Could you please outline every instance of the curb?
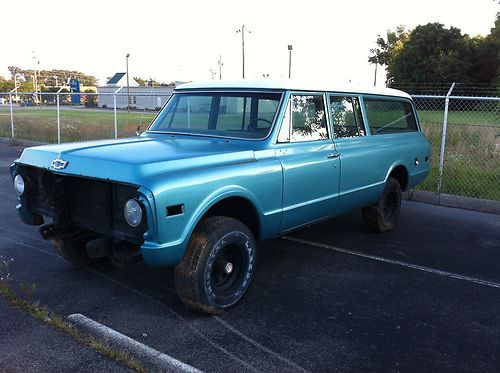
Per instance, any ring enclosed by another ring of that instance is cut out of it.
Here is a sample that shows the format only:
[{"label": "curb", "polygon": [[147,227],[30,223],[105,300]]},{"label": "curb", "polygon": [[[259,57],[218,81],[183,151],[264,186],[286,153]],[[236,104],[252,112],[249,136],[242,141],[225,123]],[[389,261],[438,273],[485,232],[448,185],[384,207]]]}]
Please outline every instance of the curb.
[{"label": "curb", "polygon": [[482,199],[445,194],[440,194],[432,192],[417,190],[410,190],[410,191],[403,193],[403,198],[410,201],[420,202],[430,204],[448,207],[464,209],[477,211],[496,214],[500,214],[500,201]]},{"label": "curb", "polygon": [[105,342],[111,347],[117,348],[122,350],[134,357],[150,371],[154,371],[188,373],[201,373],[203,372],[168,355],[154,349],[114,330],[91,319],[81,314],[72,314],[67,317],[77,328],[94,337]]}]

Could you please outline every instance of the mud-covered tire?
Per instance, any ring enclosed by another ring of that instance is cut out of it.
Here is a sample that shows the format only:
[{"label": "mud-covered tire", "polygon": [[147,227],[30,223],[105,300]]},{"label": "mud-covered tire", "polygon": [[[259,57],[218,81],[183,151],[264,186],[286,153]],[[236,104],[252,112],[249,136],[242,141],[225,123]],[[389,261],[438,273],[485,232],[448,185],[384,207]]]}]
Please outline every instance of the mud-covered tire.
[{"label": "mud-covered tire", "polygon": [[254,273],[256,260],[256,244],[251,231],[241,222],[232,218],[216,216],[206,218],[199,223],[192,235],[185,253],[182,259],[175,268],[175,284],[178,296],[186,306],[210,314],[219,314],[236,304],[246,292]]},{"label": "mud-covered tire", "polygon": [[390,177],[387,181],[382,194],[376,204],[362,208],[362,214],[364,222],[368,224],[374,231],[381,233],[393,230],[399,217],[401,202],[401,188],[397,179]]},{"label": "mud-covered tire", "polygon": [[93,263],[99,260],[95,258],[90,257],[87,253],[86,246],[89,240],[88,235],[83,234],[78,236],[53,239],[51,241],[61,256],[68,261],[74,265],[81,266]]}]

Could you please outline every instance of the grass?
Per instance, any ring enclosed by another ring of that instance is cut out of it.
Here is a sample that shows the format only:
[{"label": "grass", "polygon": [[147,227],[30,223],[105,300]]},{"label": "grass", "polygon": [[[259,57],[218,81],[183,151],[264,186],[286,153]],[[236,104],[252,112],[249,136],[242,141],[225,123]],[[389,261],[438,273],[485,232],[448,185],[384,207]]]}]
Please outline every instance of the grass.
[{"label": "grass", "polygon": [[[465,112],[459,117],[451,117],[448,125],[444,158],[443,179],[441,192],[451,194],[484,199],[500,200],[500,120],[493,121],[493,115],[486,116],[481,112],[477,112],[477,121],[470,121],[474,113]],[[417,189],[437,192],[442,135],[442,117],[436,116],[435,112],[425,112],[419,112],[424,131],[432,146],[431,171],[427,179]],[[461,119],[453,123],[454,119]]]},{"label": "grass", "polygon": [[[120,362],[130,369],[137,372],[146,372],[146,369],[136,360],[127,354],[125,351],[113,348],[104,342],[79,331],[74,325],[67,321],[61,316],[53,312],[46,306],[42,305],[38,302],[34,302],[24,299],[14,289],[11,281],[0,281],[0,295],[8,304],[21,310],[27,313],[36,319],[59,331],[69,335],[75,340],[88,346],[107,357]],[[26,296],[31,297],[36,289],[35,285],[27,287],[21,285],[21,291]]]},{"label": "grass", "polygon": [[[489,111],[484,110],[468,111],[450,110],[448,118],[448,130],[446,142],[445,161],[443,176],[442,192],[452,194],[487,199],[500,200],[500,111],[495,107],[491,107]],[[114,138],[114,116],[112,110],[70,109],[64,107],[61,111],[61,142],[67,142],[107,138]],[[39,107],[23,108],[15,107],[14,118],[17,138],[53,143],[57,142],[57,123],[55,107],[37,108]],[[442,132],[443,110],[419,110],[418,114],[425,132],[432,145],[431,173],[425,182],[418,187],[423,190],[437,191],[439,162]],[[118,137],[133,136],[139,124],[145,130],[156,113],[133,111],[129,113],[125,111],[119,111],[117,115]],[[10,137],[10,114],[8,106],[0,107],[0,137]]]},{"label": "grass", "polygon": [[[108,138],[114,138],[114,115],[113,110],[65,109],[60,109],[61,142],[68,142]],[[57,110],[53,107],[41,107],[20,108],[16,107],[13,113],[14,117],[15,134],[17,138],[52,143],[57,143]],[[133,136],[139,124],[143,130],[149,125],[156,113],[131,111],[133,112],[117,111],[117,128],[119,137],[126,137]],[[8,106],[0,107],[0,137],[11,137],[10,111]]]},{"label": "grass", "polygon": [[39,301],[32,301],[37,288],[36,284],[29,285],[21,284],[17,284],[10,272],[10,265],[13,261],[13,258],[7,259],[3,256],[2,246],[0,249],[0,298],[3,298],[8,304],[29,314],[29,315],[53,328],[62,332],[70,336],[75,340],[88,346],[105,356],[122,363],[131,370],[142,373],[147,371],[138,361],[130,356],[125,351],[111,347],[106,343],[82,332],[75,328],[73,324],[67,321],[61,316],[52,311],[46,305],[41,305]]}]

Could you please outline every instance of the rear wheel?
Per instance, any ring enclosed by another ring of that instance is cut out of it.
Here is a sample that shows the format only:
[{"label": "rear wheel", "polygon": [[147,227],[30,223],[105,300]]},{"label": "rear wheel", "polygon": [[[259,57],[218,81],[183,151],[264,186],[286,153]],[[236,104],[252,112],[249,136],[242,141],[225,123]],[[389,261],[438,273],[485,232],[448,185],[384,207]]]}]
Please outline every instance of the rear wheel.
[{"label": "rear wheel", "polygon": [[401,201],[401,188],[398,180],[390,176],[387,181],[383,192],[376,204],[364,207],[362,210],[363,219],[375,232],[387,232],[393,230],[395,226],[399,216]]},{"label": "rear wheel", "polygon": [[175,274],[175,281],[177,293],[184,304],[191,308],[211,314],[218,314],[236,304],[243,296],[249,285],[254,271],[256,258],[256,245],[251,231],[242,223],[236,219],[225,217],[210,217],[201,221],[193,233],[183,258],[176,267]]}]

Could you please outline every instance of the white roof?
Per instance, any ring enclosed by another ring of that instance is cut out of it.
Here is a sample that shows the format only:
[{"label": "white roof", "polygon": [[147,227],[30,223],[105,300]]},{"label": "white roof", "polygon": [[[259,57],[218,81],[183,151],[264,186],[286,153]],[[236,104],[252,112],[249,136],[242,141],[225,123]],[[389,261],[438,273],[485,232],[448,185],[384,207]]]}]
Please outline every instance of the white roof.
[{"label": "white roof", "polygon": [[346,85],[330,84],[324,82],[304,81],[300,81],[292,79],[288,80],[271,80],[267,79],[259,80],[246,80],[213,80],[188,83],[177,86],[175,90],[194,89],[271,89],[301,91],[319,91],[351,93],[361,93],[411,98],[406,92],[394,89],[374,87],[370,86]]}]

